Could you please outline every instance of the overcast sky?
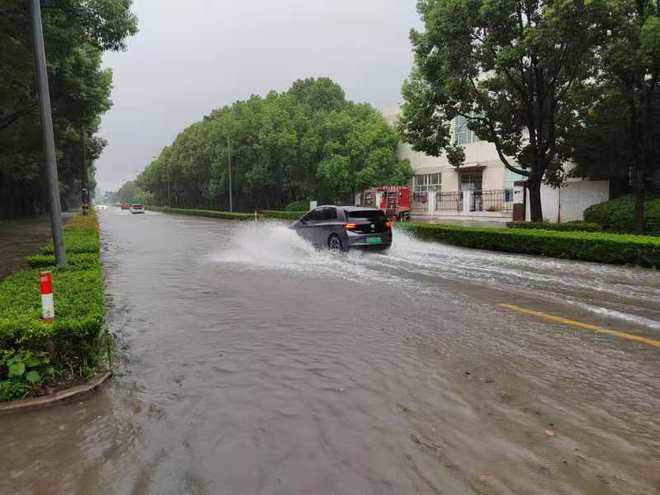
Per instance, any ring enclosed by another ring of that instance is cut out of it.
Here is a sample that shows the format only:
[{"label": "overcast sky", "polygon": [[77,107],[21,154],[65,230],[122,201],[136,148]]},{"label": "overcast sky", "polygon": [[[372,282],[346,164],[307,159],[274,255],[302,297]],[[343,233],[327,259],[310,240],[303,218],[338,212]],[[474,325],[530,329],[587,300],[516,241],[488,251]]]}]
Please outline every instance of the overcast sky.
[{"label": "overcast sky", "polygon": [[127,52],[106,54],[105,64],[114,71],[113,107],[103,118],[101,134],[109,143],[97,165],[97,179],[102,190],[115,190],[126,180],[134,178],[164,146],[170,144],[179,132],[214,109],[254,94],[263,95],[272,89],[284,90],[297,78],[327,76],[340,83],[351,100],[370,103],[380,108],[399,103],[402,82],[410,71],[412,56],[408,35],[411,28],[420,24],[413,0],[134,0],[134,11],[138,17],[140,32],[129,40]]}]

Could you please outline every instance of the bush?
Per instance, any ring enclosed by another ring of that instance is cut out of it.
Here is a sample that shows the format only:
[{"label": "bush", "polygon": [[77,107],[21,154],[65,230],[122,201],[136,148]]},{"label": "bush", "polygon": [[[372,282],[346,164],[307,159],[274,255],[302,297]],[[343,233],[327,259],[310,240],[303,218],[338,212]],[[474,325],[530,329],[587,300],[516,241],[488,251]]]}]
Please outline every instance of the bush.
[{"label": "bush", "polygon": [[148,206],[148,210],[156,211],[169,214],[174,214],[215,218],[234,220],[254,220],[254,213],[248,213],[228,212],[219,210],[185,209]]},{"label": "bush", "polygon": [[603,230],[600,224],[575,221],[575,222],[560,223],[536,222],[508,222],[506,227],[518,229],[534,229],[556,231],[567,231],[572,232],[576,231],[589,232],[599,232]]},{"label": "bush", "polygon": [[269,210],[264,210],[259,212],[259,215],[264,218],[269,218],[291,220],[296,220],[300,218],[308,212],[304,211],[291,211]]},{"label": "bush", "polygon": [[[43,393],[49,386],[66,383],[90,376],[104,360],[109,344],[109,337],[103,332],[104,322],[104,302],[102,272],[99,257],[98,227],[94,216],[81,219],[76,218],[66,226],[65,243],[69,260],[69,267],[65,269],[54,268],[55,259],[53,255],[43,254],[29,257],[28,261],[35,268],[16,272],[0,283],[0,393],[0,400],[8,400]],[[41,269],[47,268],[53,273],[56,320],[51,324],[42,321],[39,285],[39,273]],[[95,246],[96,252],[87,252]],[[48,252],[50,248],[44,248],[42,252]]]},{"label": "bush", "polygon": [[285,211],[294,212],[305,212],[309,211],[310,201],[306,200],[299,200],[289,204],[285,207]]},{"label": "bush", "polygon": [[[602,203],[597,204],[590,207],[584,213],[585,221],[598,224],[602,226],[604,230],[615,232],[635,232],[635,217],[634,198],[630,196],[626,196]],[[660,236],[660,198],[646,200],[645,208],[645,228],[648,235]]]},{"label": "bush", "polygon": [[555,232],[543,230],[526,229],[479,228],[414,222],[398,224],[398,228],[409,231],[421,239],[437,241],[472,248],[579,260],[615,264],[631,264],[649,267],[660,268],[660,239],[646,236],[625,235],[579,232]]}]

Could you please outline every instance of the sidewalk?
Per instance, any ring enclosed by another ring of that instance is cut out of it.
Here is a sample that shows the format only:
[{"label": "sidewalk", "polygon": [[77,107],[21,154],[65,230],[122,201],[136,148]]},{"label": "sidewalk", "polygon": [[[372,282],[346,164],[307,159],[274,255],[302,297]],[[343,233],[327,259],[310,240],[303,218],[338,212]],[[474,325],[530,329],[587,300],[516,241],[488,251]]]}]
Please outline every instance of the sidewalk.
[{"label": "sidewalk", "polygon": [[6,220],[0,220],[0,281],[8,275],[21,268],[27,266],[24,260],[25,257],[36,253],[38,249],[49,241],[51,237],[50,224],[48,216],[43,216],[24,219]]}]

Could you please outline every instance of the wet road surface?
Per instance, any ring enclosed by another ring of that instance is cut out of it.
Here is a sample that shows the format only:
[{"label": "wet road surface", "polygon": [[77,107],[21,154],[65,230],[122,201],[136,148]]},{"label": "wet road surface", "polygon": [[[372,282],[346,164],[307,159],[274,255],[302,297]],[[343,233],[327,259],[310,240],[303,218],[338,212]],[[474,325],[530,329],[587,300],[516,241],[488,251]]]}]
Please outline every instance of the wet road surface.
[{"label": "wet road surface", "polygon": [[389,255],[335,254],[314,251],[281,224],[252,224],[149,213],[140,217],[113,210],[101,214],[110,327],[117,336],[121,361],[112,383],[81,401],[18,415],[1,416],[0,493],[161,494],[624,494],[657,495],[660,485],[660,349],[532,318],[498,306],[503,302],[660,340],[660,275],[647,270],[483,252],[421,242],[399,234]]}]

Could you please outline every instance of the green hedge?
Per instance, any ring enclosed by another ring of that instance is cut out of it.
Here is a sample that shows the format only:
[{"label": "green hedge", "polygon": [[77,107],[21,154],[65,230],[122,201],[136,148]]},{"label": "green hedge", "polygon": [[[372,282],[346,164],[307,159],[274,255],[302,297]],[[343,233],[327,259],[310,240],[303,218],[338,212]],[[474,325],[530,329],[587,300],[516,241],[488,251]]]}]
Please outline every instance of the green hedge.
[{"label": "green hedge", "polygon": [[[605,231],[619,232],[635,232],[635,218],[634,197],[627,196],[594,205],[585,210],[585,221],[600,224]],[[660,236],[660,198],[648,199],[645,203],[645,226],[647,235]]]},{"label": "green hedge", "polygon": [[163,207],[146,206],[148,210],[156,211],[169,214],[174,214],[194,216],[235,220],[254,220],[254,213],[247,213],[229,212],[217,210],[195,209],[169,208]]},{"label": "green hedge", "polygon": [[294,212],[298,212],[302,211],[306,212],[309,211],[310,200],[300,200],[296,201],[289,204],[285,207],[285,211]]},{"label": "green hedge", "polygon": [[259,211],[259,216],[265,218],[283,219],[290,220],[296,220],[300,218],[308,212],[304,211],[292,211],[270,210]]},{"label": "green hedge", "polygon": [[614,264],[631,264],[649,267],[660,268],[660,239],[647,236],[623,235],[600,233],[574,232],[557,232],[529,229],[480,228],[410,222],[397,224],[399,229],[409,231],[421,239],[438,241],[465,247],[513,253],[518,253]]},{"label": "green hedge", "polygon": [[508,222],[506,227],[518,229],[531,229],[557,231],[576,232],[599,232],[603,230],[602,226],[596,223],[580,222],[574,222],[561,223],[537,222]]},{"label": "green hedge", "polygon": [[[9,400],[47,392],[49,387],[66,384],[91,375],[108,357],[109,337],[104,331],[104,298],[102,270],[99,257],[99,237],[95,219],[86,218],[80,221],[74,219],[65,231],[65,243],[70,265],[65,269],[56,269],[54,256],[45,254],[29,257],[28,261],[33,268],[17,272],[0,282],[0,396],[0,400]],[[56,319],[52,325],[41,321],[41,306],[39,286],[39,275],[42,270],[52,271]],[[46,247],[41,251],[46,253],[52,249]],[[94,245],[96,252],[87,252]]]},{"label": "green hedge", "polygon": [[[245,213],[229,212],[217,210],[195,209],[187,209],[147,206],[148,210],[175,214],[196,216],[235,220],[255,220],[255,213]],[[291,220],[295,220],[301,217],[308,212],[304,211],[265,210],[260,210],[257,215],[261,218],[267,218]]]}]

